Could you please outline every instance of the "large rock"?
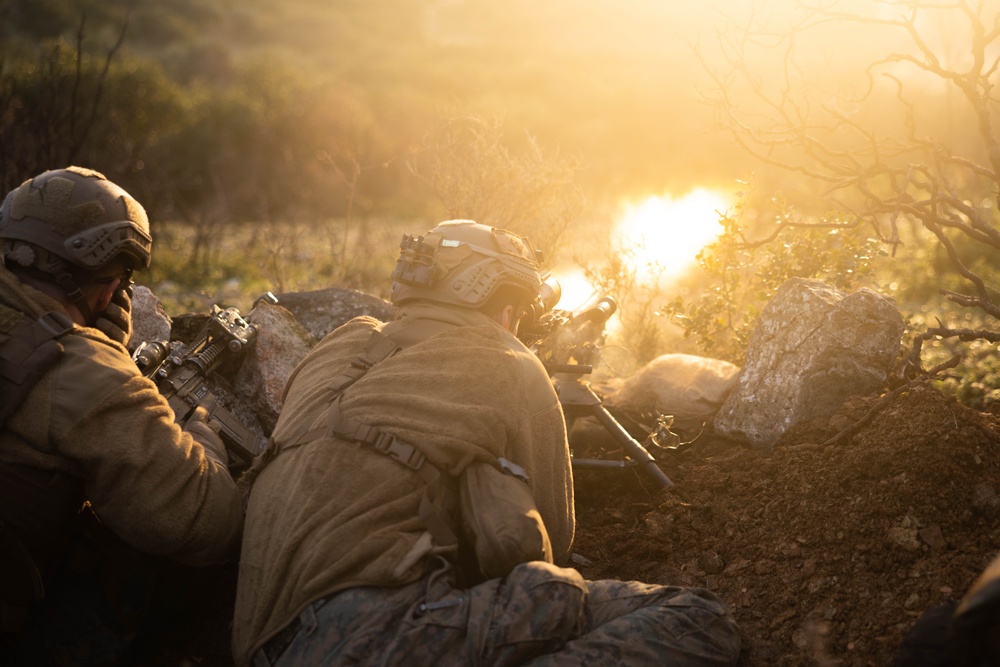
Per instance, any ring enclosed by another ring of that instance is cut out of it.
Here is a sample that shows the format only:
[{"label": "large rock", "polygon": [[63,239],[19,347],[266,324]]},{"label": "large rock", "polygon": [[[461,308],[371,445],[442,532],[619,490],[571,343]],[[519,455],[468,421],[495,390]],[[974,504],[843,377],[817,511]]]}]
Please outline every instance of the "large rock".
[{"label": "large rock", "polygon": [[281,407],[284,387],[289,374],[317,341],[295,317],[292,313],[280,304],[261,303],[253,311],[251,321],[259,327],[254,345],[236,373],[233,385],[237,394],[247,400],[254,409],[264,431],[268,434],[273,430]]},{"label": "large rock", "polygon": [[132,305],[132,318],[133,328],[128,347],[132,352],[140,343],[158,341],[169,341],[173,322],[157,297],[148,287],[136,284],[133,288]]},{"label": "large rock", "polygon": [[766,448],[794,424],[831,414],[851,395],[872,393],[882,386],[898,353],[904,322],[896,307],[887,299],[866,288],[847,295],[821,282],[796,278],[786,282],[762,311],[748,347],[746,359],[736,385],[714,419],[714,430],[721,435]]},{"label": "large rock", "polygon": [[[394,310],[389,303],[367,294],[349,289],[332,288],[321,290],[277,295],[278,304],[259,301],[252,312],[241,313],[259,327],[255,343],[248,353],[220,365],[209,379],[210,388],[224,400],[226,406],[248,429],[267,435],[273,430],[280,408],[285,383],[292,370],[318,340],[337,327],[358,315],[369,315],[384,321],[393,318]],[[177,341],[189,345],[202,330],[209,317],[208,313],[185,313],[168,316],[154,293],[144,286],[136,286],[133,301],[133,343],[152,341]]]},{"label": "large rock", "polygon": [[368,294],[356,290],[340,288],[329,288],[313,291],[277,294],[278,303],[291,312],[302,325],[318,340],[342,324],[356,316],[368,315],[382,321],[390,321],[394,315],[394,308],[390,303]]},{"label": "large rock", "polygon": [[623,382],[616,390],[604,396],[606,404],[611,411],[626,413],[635,417],[666,414],[674,416],[674,425],[681,430],[698,430],[714,417],[735,385],[740,368],[726,361],[686,354],[664,354],[651,361],[637,373]]}]

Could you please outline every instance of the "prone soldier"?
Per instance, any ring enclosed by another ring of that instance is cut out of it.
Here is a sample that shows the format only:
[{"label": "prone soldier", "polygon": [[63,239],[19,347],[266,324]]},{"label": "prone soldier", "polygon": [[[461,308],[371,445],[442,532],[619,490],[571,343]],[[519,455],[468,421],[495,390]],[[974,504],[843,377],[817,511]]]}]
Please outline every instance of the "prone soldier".
[{"label": "prone soldier", "polygon": [[175,424],[173,412],[152,381],[142,376],[125,347],[130,334],[131,274],[149,265],[152,241],[145,209],[124,190],[94,170],[70,167],[44,172],[9,192],[0,208],[0,239],[3,262],[0,273],[0,585],[0,661],[4,664],[107,664],[128,659],[134,640],[146,630],[150,578],[159,559],[198,567],[231,560],[238,548],[242,517],[241,497],[227,469],[226,449],[205,420],[192,419],[184,430]]},{"label": "prone soldier", "polygon": [[540,294],[539,258],[525,238],[466,220],[441,223],[422,236],[403,236],[390,295],[399,312],[389,324],[366,317],[355,318],[326,336],[294,370],[286,385],[283,407],[268,447],[243,479],[252,483],[242,546],[232,644],[237,664],[263,666],[375,664],[596,665],[622,664],[732,665],[740,654],[740,633],[722,601],[706,590],[607,580],[588,581],[569,566],[575,528],[573,481],[564,419],[558,397],[540,360],[515,336],[521,316]]}]

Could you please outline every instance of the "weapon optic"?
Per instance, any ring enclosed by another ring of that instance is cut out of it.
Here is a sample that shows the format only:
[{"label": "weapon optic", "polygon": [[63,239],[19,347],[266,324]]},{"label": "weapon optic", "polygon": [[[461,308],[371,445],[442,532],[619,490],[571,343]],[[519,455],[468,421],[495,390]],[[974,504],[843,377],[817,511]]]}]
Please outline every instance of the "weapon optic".
[{"label": "weapon optic", "polygon": [[611,434],[622,449],[624,457],[621,461],[573,458],[574,468],[621,468],[639,466],[665,489],[674,484],[657,465],[655,460],[645,447],[632,436],[605,407],[602,400],[582,378],[592,372],[599,359],[607,322],[617,309],[617,302],[610,296],[598,296],[575,311],[554,309],[561,297],[561,286],[550,275],[543,283],[538,300],[525,312],[519,327],[518,336],[540,360],[550,375],[568,422],[579,417],[591,415]]},{"label": "weapon optic", "polygon": [[[197,407],[204,407],[208,413],[208,419],[220,423],[219,435],[233,459],[230,468],[246,468],[266,445],[266,439],[247,428],[225,405],[223,400],[209,386],[208,377],[226,361],[237,358],[247,351],[255,342],[260,327],[252,322],[253,310],[244,318],[236,308],[222,308],[213,304],[208,320],[194,339],[188,344],[177,341],[151,341],[140,344],[133,353],[133,359],[144,376],[152,379],[173,410],[176,422],[183,427]],[[254,309],[260,302],[277,303],[276,297],[269,292],[254,302]]]}]

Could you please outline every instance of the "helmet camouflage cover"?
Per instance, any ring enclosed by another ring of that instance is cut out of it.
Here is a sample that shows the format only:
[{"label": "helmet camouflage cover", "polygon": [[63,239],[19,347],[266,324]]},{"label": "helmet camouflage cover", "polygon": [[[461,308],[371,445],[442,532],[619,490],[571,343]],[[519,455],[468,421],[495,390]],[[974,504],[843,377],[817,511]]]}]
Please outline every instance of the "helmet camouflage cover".
[{"label": "helmet camouflage cover", "polygon": [[522,290],[527,301],[535,300],[541,285],[539,270],[540,256],[525,238],[511,232],[466,220],[452,220],[441,223],[422,236],[404,235],[400,245],[401,251],[392,275],[391,302],[398,306],[415,299],[423,299],[473,308],[481,307],[503,284]]},{"label": "helmet camouflage cover", "polygon": [[88,270],[98,269],[124,252],[132,259],[135,268],[149,267],[151,240],[147,216],[142,206],[124,190],[96,171],[72,166],[65,169],[47,171],[23,183],[9,193],[0,206],[0,238],[4,259],[48,273],[58,273],[65,270],[64,263]]}]

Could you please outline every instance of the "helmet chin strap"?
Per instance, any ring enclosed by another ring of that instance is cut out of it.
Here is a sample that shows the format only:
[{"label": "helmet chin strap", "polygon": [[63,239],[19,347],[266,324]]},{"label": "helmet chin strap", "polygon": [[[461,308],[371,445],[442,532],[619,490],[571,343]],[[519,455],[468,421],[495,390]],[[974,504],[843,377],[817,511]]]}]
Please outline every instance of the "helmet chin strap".
[{"label": "helmet chin strap", "polygon": [[55,281],[80,312],[88,326],[93,324],[94,320],[94,315],[82,291],[76,281],[66,269],[63,264],[55,275]]}]

